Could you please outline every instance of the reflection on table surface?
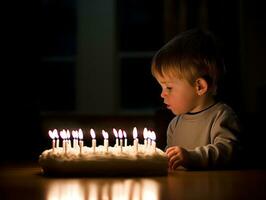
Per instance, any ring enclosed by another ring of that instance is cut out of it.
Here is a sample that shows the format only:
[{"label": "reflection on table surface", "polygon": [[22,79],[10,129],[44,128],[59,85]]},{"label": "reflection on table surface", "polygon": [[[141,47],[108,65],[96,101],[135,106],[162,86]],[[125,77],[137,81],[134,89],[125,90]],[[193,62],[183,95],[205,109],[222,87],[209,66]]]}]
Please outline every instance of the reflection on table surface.
[{"label": "reflection on table surface", "polygon": [[110,177],[106,178],[102,177],[66,178],[51,178],[42,176],[41,169],[37,166],[21,166],[13,165],[0,168],[0,189],[1,199],[13,199],[64,200],[145,200],[176,199],[180,200],[185,199],[219,199],[223,200],[234,199],[246,199],[250,197],[252,199],[266,199],[266,192],[265,188],[266,180],[266,170],[245,170],[223,171],[186,171],[182,170],[173,172],[169,172],[168,176],[160,177]]},{"label": "reflection on table surface", "polygon": [[50,200],[62,199],[63,200],[73,200],[71,199],[80,200],[86,199],[90,200],[109,199],[134,200],[141,199],[158,200],[159,190],[159,183],[151,179],[143,179],[139,180],[129,179],[123,180],[116,180],[112,181],[96,180],[92,181],[84,180],[67,180],[69,181],[61,180],[55,181],[51,183],[47,186],[46,195],[45,199]]}]

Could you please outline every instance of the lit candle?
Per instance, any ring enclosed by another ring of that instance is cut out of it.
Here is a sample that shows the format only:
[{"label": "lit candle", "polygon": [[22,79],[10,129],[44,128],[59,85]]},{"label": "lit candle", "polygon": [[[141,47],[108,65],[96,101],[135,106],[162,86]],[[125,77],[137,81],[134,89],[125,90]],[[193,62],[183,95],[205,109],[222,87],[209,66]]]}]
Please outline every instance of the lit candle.
[{"label": "lit candle", "polygon": [[114,128],[113,127],[113,132],[115,136],[116,140],[115,146],[117,147],[118,145],[118,133],[116,129]]},{"label": "lit candle", "polygon": [[90,129],[90,134],[92,138],[92,147],[93,153],[95,153],[96,147],[96,138],[95,140],[96,135],[94,129]]},{"label": "lit candle", "polygon": [[127,147],[127,135],[125,130],[123,130],[124,142],[124,146]]},{"label": "lit candle", "polygon": [[148,132],[147,128],[144,128],[143,132],[144,144],[145,149],[147,146],[147,142]]},{"label": "lit candle", "polygon": [[138,136],[137,128],[135,127],[134,126],[133,131],[134,145],[135,153],[139,152],[138,151],[138,140],[137,136]]},{"label": "lit candle", "polygon": [[104,144],[105,152],[108,152],[108,144],[109,146],[108,141],[108,133],[106,131],[102,130],[102,134],[104,138]]},{"label": "lit candle", "polygon": [[122,148],[123,144],[123,133],[121,129],[119,129],[118,134],[120,141],[120,145]]},{"label": "lit candle", "polygon": [[54,128],[53,133],[56,139],[56,149],[59,148],[59,135],[57,129],[55,129]]},{"label": "lit candle", "polygon": [[119,148],[120,146],[120,152],[122,152],[123,140],[123,133],[121,129],[118,130],[118,135],[120,139],[120,143]]},{"label": "lit candle", "polygon": [[66,142],[67,136],[65,129],[64,128],[61,132],[60,130],[60,137],[61,137],[63,141],[63,145],[61,146],[63,146],[63,150],[65,153],[66,155],[68,151]]},{"label": "lit candle", "polygon": [[48,133],[50,137],[52,140],[52,150],[54,153],[55,149],[55,136],[53,131],[49,130]]},{"label": "lit candle", "polygon": [[78,147],[78,131],[74,130],[72,130],[73,144],[73,148],[76,150]]},{"label": "lit candle", "polygon": [[151,132],[149,129],[147,132],[147,147],[150,148],[151,146]]},{"label": "lit candle", "polygon": [[152,131],[151,134],[152,145],[151,143],[152,152],[155,152],[156,150],[156,140],[155,142],[156,138],[156,135],[154,131]]},{"label": "lit candle", "polygon": [[69,130],[67,129],[66,133],[67,137],[67,142],[68,148],[71,148],[71,142],[70,137],[71,135]]},{"label": "lit candle", "polygon": [[79,144],[80,150],[80,154],[82,154],[83,150],[83,133],[81,129],[78,130]]}]

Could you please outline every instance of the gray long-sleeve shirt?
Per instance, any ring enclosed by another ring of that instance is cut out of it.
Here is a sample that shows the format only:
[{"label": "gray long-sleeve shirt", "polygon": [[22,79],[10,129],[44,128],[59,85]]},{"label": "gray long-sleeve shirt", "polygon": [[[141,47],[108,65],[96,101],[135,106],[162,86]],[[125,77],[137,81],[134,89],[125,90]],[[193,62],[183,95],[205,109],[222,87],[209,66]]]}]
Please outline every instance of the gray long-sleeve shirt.
[{"label": "gray long-sleeve shirt", "polygon": [[236,155],[240,148],[238,136],[240,132],[240,125],[237,117],[234,111],[226,104],[220,102],[203,111],[195,114],[184,114],[174,117],[168,126],[167,135],[167,144],[166,149],[171,146],[179,146],[185,148],[189,153],[189,160],[188,165],[182,167],[189,168],[198,168],[202,169],[217,168],[221,168],[229,166],[233,163]]}]

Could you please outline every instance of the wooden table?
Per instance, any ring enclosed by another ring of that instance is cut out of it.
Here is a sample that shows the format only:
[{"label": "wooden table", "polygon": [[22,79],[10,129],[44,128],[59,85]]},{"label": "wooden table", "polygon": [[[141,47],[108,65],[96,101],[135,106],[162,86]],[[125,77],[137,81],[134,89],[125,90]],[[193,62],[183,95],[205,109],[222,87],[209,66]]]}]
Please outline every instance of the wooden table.
[{"label": "wooden table", "polygon": [[118,199],[125,200],[170,200],[175,199],[179,200],[188,199],[219,199],[223,200],[238,199],[250,199],[255,200],[262,199],[266,200],[266,170],[257,170],[253,169],[247,170],[217,171],[189,171],[181,170],[173,172],[169,172],[168,176],[162,177],[119,177],[105,178],[101,177],[85,178],[49,178],[42,176],[40,167],[36,164],[30,165],[29,164],[17,165],[9,165],[1,166],[0,170],[0,200],[10,199],[12,200],[20,199],[35,200],[114,200]]}]

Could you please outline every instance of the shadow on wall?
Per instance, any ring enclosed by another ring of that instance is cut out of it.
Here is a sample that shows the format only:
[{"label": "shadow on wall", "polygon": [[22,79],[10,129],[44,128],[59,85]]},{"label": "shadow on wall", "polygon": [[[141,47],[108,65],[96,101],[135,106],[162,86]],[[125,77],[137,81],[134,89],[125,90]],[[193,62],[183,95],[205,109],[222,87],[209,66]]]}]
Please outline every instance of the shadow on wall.
[{"label": "shadow on wall", "polygon": [[266,131],[265,126],[266,118],[265,114],[266,110],[265,104],[266,100],[266,84],[259,86],[257,91],[256,111],[252,112],[241,111],[238,113],[242,126],[242,130],[243,130],[241,138],[242,138],[243,149],[242,160],[242,165],[249,168],[266,168],[266,156],[265,158],[266,152],[265,144],[266,138]]},{"label": "shadow on wall", "polygon": [[263,85],[258,88],[257,95],[258,103],[257,110],[259,110],[262,114],[262,112],[265,113],[266,111],[265,103],[266,101],[266,84]]},{"label": "shadow on wall", "polygon": [[266,156],[265,158],[266,152],[265,143],[266,139],[265,118],[265,113],[261,112],[256,112],[258,113],[242,113],[239,117],[242,124],[242,138],[241,136],[243,146],[242,163],[243,166],[249,168],[266,168]]}]

